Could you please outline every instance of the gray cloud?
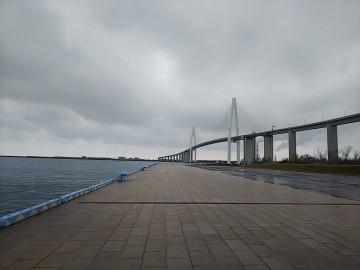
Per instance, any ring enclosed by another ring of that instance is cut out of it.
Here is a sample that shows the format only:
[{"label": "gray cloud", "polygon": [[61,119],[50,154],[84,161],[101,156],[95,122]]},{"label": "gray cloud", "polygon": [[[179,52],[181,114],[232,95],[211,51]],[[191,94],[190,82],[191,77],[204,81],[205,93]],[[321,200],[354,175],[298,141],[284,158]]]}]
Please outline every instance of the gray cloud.
[{"label": "gray cloud", "polygon": [[[67,155],[78,155],[77,147],[80,139],[85,146],[97,141],[104,144],[103,153],[100,145],[94,154],[107,154],[108,147],[117,144],[127,147],[128,155],[155,157],[188,147],[192,125],[196,125],[199,139],[206,140],[227,135],[227,120],[225,116],[233,96],[242,109],[240,116],[241,133],[269,129],[275,124],[278,128],[327,119],[358,112],[360,77],[360,30],[359,1],[270,1],[150,1],[61,1],[57,2],[12,0],[0,2],[0,50],[1,154],[21,153],[22,149],[32,149],[28,138],[44,137],[42,148],[44,153],[67,150]],[[309,134],[299,141],[299,146],[307,148],[303,140],[316,141],[320,138]],[[359,144],[354,138],[346,138],[349,143]],[[359,131],[359,125],[351,127],[356,135]],[[136,144],[146,150],[138,154]],[[64,144],[57,150],[55,141]],[[18,149],[13,145],[14,140],[19,145]]]}]

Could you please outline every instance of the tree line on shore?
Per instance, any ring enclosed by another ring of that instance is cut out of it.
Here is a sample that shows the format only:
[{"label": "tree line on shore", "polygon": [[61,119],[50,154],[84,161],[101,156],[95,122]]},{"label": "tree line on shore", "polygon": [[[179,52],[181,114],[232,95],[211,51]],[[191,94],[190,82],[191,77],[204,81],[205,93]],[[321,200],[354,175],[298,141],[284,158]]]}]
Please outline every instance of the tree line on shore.
[{"label": "tree line on shore", "polygon": [[[327,151],[322,151],[319,147],[317,150],[315,154],[313,155],[305,154],[301,155],[297,155],[294,163],[308,164],[311,163],[330,163],[348,165],[359,165],[360,163],[360,152],[355,150],[354,151],[352,146],[348,145],[340,149],[339,152],[338,158],[334,161],[328,161],[327,156]],[[289,159],[287,158],[279,162],[282,163],[289,163]]]}]

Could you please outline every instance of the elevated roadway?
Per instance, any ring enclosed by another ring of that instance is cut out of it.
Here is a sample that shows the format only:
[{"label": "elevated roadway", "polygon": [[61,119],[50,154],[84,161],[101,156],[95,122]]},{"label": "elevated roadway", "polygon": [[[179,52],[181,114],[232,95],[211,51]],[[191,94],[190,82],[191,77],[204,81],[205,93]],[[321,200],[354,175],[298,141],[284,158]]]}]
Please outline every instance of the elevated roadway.
[{"label": "elevated roadway", "polygon": [[[245,161],[250,162],[255,159],[255,137],[264,137],[264,157],[270,161],[273,161],[273,135],[285,134],[289,134],[289,159],[293,161],[296,159],[296,132],[305,131],[323,128],[327,128],[328,158],[329,160],[333,160],[337,158],[338,154],[337,126],[342,125],[360,122],[360,113],[318,122],[280,129],[276,129],[262,132],[256,132],[249,134],[231,137],[231,141],[235,142],[241,140],[245,140]],[[229,137],[225,137],[207,141],[194,145],[191,149],[189,148],[179,153],[167,156],[159,157],[159,160],[164,161],[174,161],[193,162],[190,159],[190,152],[202,147],[214,144],[225,142],[229,140]]]}]

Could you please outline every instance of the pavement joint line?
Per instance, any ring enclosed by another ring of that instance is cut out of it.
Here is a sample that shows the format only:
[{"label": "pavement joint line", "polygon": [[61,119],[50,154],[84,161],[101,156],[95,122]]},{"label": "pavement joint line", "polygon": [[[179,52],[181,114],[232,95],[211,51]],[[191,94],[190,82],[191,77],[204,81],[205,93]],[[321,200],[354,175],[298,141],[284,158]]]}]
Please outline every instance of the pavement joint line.
[{"label": "pavement joint line", "polygon": [[124,201],[81,201],[77,203],[80,204],[163,204],[172,205],[176,204],[191,205],[207,204],[216,205],[222,204],[229,205],[294,205],[325,206],[360,206],[360,203],[317,203],[295,202],[182,202],[170,202],[142,201],[136,201],[132,202]]}]

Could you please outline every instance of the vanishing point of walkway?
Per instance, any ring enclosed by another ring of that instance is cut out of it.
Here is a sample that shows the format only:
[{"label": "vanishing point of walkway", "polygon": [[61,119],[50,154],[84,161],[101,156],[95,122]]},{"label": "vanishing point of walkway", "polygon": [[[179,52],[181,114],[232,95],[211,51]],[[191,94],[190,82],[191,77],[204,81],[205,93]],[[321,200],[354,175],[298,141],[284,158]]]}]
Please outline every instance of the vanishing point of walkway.
[{"label": "vanishing point of walkway", "polygon": [[121,183],[115,183],[14,225],[0,231],[0,269],[242,269],[251,270],[274,269],[325,269],[360,269],[360,203],[353,200],[337,198],[332,196],[249,180],[239,177],[182,165],[161,164],[145,171],[134,174]]}]

